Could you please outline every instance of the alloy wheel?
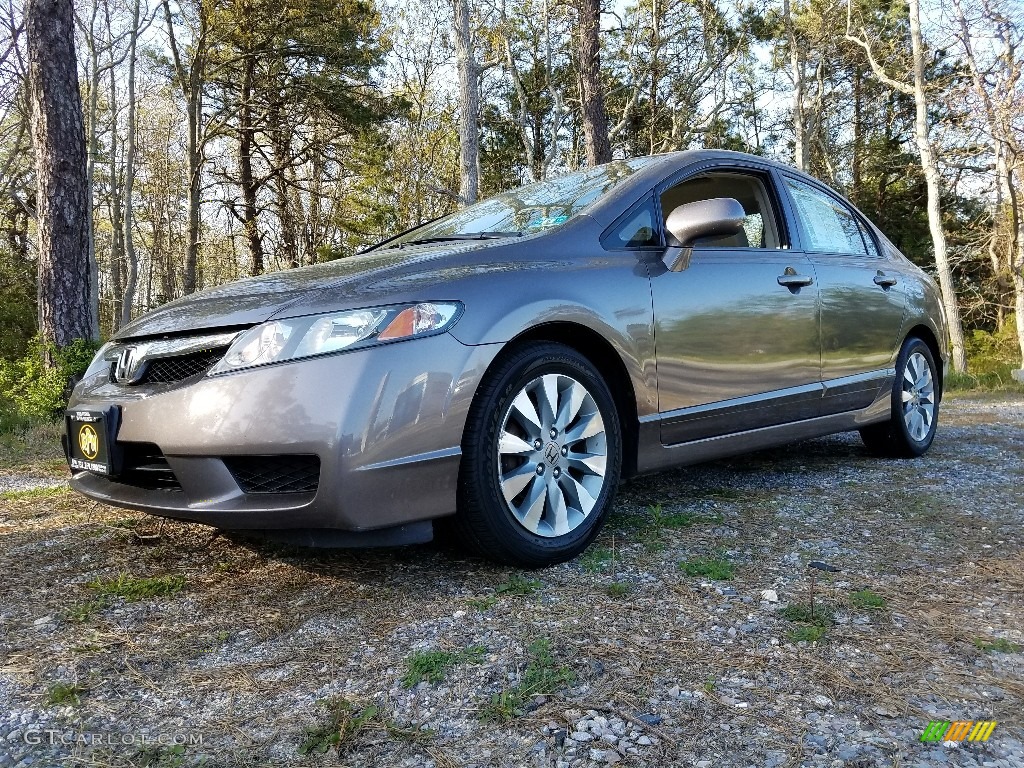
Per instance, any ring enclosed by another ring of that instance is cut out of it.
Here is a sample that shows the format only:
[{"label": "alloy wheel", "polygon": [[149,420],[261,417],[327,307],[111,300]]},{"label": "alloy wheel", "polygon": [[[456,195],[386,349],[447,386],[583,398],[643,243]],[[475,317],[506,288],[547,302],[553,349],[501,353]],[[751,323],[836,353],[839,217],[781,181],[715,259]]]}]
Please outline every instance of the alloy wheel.
[{"label": "alloy wheel", "polygon": [[503,417],[498,435],[497,458],[498,482],[508,510],[519,524],[529,532],[547,538],[565,535],[580,526],[593,511],[606,483],[607,461],[607,443],[605,423],[593,396],[583,384],[568,375],[552,373],[531,380],[517,393]]},{"label": "alloy wheel", "polygon": [[902,387],[902,400],[903,416],[909,436],[916,441],[922,442],[929,434],[935,413],[935,402],[934,381],[930,365],[924,356],[919,352],[915,352],[908,357],[904,371]]}]

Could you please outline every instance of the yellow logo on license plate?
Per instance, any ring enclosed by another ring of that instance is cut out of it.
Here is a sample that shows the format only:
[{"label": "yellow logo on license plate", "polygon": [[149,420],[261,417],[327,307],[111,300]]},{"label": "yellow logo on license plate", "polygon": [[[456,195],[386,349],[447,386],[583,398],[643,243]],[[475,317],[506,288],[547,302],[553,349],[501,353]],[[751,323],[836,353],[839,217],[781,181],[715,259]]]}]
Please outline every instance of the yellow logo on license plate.
[{"label": "yellow logo on license plate", "polygon": [[99,450],[99,437],[95,429],[89,424],[84,424],[79,428],[78,439],[79,447],[84,457],[91,461],[97,457]]}]

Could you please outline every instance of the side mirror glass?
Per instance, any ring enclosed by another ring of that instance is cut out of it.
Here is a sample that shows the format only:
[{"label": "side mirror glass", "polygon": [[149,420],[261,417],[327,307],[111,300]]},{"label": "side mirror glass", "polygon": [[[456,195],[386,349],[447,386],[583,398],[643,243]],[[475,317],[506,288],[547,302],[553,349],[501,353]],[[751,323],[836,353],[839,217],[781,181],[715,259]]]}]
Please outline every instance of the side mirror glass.
[{"label": "side mirror glass", "polygon": [[670,213],[666,221],[666,227],[670,236],[670,244],[679,247],[689,247],[698,239],[706,237],[733,236],[742,230],[746,214],[741,204],[734,198],[714,198],[684,204],[677,207]]}]

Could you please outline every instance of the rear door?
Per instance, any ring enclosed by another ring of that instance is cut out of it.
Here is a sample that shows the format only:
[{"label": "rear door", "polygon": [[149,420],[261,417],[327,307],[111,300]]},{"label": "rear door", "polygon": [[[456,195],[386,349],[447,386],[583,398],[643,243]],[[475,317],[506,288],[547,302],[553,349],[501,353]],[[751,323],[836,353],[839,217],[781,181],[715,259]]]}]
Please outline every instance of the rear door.
[{"label": "rear door", "polygon": [[822,412],[826,414],[858,409],[869,406],[883,387],[891,384],[892,368],[904,319],[906,300],[902,273],[894,262],[883,255],[869,228],[846,202],[825,188],[789,174],[782,174],[794,217],[798,221],[797,234],[801,248],[811,262],[818,281],[821,309],[822,378],[825,389]]},{"label": "rear door", "polygon": [[689,251],[683,248],[668,269],[652,271],[651,280],[655,314],[657,362],[662,443],[673,444],[789,422],[818,415],[821,397],[818,319],[818,289],[812,265],[805,254],[789,249],[790,239],[770,172],[756,167],[715,167],[700,171],[659,192],[662,222],[678,204],[726,196],[739,200],[747,214],[744,230],[738,237],[699,242]]}]

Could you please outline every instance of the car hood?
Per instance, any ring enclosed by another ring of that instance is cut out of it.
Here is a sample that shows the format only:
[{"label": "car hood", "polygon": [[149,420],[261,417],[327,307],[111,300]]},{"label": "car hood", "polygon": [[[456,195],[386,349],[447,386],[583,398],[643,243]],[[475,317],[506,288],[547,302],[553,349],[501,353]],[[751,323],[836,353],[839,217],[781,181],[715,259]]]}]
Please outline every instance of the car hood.
[{"label": "car hood", "polygon": [[[537,236],[511,239],[463,241],[386,249],[315,265],[240,280],[178,299],[149,312],[122,328],[116,336],[118,340],[255,325],[268,319],[404,301],[403,291],[395,289],[395,277],[437,273],[439,280],[454,267],[492,265],[502,250]],[[432,298],[458,298],[445,295]]]}]

